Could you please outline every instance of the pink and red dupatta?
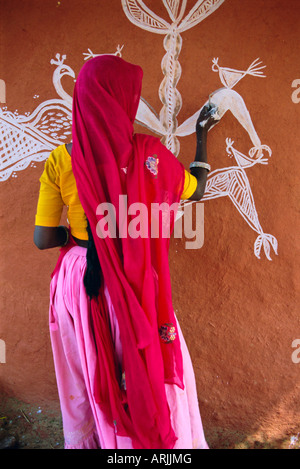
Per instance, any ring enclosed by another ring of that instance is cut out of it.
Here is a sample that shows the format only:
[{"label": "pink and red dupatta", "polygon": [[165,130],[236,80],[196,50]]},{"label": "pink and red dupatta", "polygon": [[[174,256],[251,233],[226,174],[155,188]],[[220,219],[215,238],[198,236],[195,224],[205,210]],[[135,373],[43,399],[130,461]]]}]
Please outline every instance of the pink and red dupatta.
[{"label": "pink and red dupatta", "polygon": [[[119,195],[126,195],[128,207],[135,203],[141,203],[148,208],[148,219],[144,222],[151,227],[151,203],[178,203],[183,189],[184,177],[184,168],[156,137],[134,133],[133,125],[141,94],[142,78],[142,69],[117,57],[108,55],[94,58],[85,64],[78,76],[74,92],[73,107],[73,132],[72,165],[81,202],[91,227],[105,283],[112,299],[120,330],[126,379],[126,392],[120,388],[120,382],[114,358],[105,299],[102,289],[98,299],[91,300],[91,307],[99,364],[96,378],[95,397],[118,434],[132,437],[134,448],[165,449],[174,447],[176,439],[170,420],[170,415],[165,390],[165,383],[173,383],[183,388],[182,357],[172,303],[170,277],[168,260],[169,238],[151,238],[149,229],[149,237],[99,237],[96,230],[97,224],[103,217],[97,214],[97,207],[102,203],[111,203],[115,209],[117,223],[119,218]],[[158,333],[176,327],[171,340]],[[132,221],[133,216],[127,215],[127,225]]]}]

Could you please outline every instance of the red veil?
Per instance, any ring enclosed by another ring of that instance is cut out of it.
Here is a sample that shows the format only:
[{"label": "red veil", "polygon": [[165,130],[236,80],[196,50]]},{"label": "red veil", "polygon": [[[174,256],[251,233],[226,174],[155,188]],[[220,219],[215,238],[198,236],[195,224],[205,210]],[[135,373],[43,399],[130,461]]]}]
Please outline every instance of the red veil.
[{"label": "red veil", "polygon": [[[90,224],[104,279],[114,307],[120,330],[126,381],[126,392],[120,388],[119,371],[116,367],[105,300],[102,288],[99,298],[91,300],[91,307],[98,358],[98,367],[94,392],[96,400],[105,412],[108,420],[115,427],[118,434],[131,437],[135,448],[173,448],[176,439],[170,420],[170,414],[165,391],[165,383],[173,383],[183,388],[182,357],[172,303],[170,277],[168,259],[169,237],[151,237],[151,230],[147,237],[118,236],[121,228],[118,224],[121,209],[119,195],[126,195],[128,207],[135,203],[142,203],[148,210],[148,217],[143,219],[144,228],[150,227],[154,217],[151,208],[153,203],[166,203],[170,205],[178,203],[183,189],[184,169],[173,154],[166,149],[158,139],[148,135],[134,134],[133,126],[140,98],[143,72],[141,68],[114,56],[105,55],[93,59],[86,63],[80,72],[75,85],[73,104],[73,132],[72,165],[81,202]],[[110,203],[115,208],[117,236],[99,237],[96,226],[103,217],[97,207],[103,203]],[[134,218],[127,213],[127,227]],[[170,223],[173,229],[174,215]]]}]

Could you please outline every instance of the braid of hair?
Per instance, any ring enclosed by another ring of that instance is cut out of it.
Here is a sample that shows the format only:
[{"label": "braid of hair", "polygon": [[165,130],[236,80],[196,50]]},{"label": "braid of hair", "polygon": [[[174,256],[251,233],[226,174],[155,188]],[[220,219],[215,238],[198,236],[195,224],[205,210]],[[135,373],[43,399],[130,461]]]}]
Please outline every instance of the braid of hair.
[{"label": "braid of hair", "polygon": [[89,222],[87,222],[88,242],[87,253],[86,257],[87,261],[87,265],[86,270],[84,277],[84,284],[86,292],[90,299],[98,296],[102,280],[102,273],[100,264],[92,233]]}]

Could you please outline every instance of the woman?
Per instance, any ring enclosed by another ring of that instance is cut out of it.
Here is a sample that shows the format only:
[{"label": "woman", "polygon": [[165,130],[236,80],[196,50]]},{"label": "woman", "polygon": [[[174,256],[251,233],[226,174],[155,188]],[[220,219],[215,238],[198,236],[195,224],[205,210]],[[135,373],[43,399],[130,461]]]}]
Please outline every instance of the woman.
[{"label": "woman", "polygon": [[[93,59],[84,65],[76,81],[73,100],[72,144],[60,147],[51,153],[42,176],[34,237],[35,244],[41,249],[63,246],[52,280],[50,291],[50,332],[62,414],[66,448],[146,448],[150,449],[191,448],[207,448],[198,407],[194,375],[188,352],[173,310],[168,259],[169,238],[163,236],[151,237],[149,229],[154,216],[151,211],[152,203],[177,204],[181,197],[199,201],[204,192],[208,165],[206,161],[206,133],[214,122],[215,108],[204,108],[197,122],[197,151],[192,175],[186,172],[180,162],[155,137],[134,133],[133,126],[141,94],[142,69],[115,56],[102,56]],[[135,203],[146,207],[148,216],[140,218],[140,235],[129,236],[129,227],[134,221],[131,210]],[[63,205],[68,205],[69,230],[59,225]],[[168,222],[172,230],[175,217]]]}]

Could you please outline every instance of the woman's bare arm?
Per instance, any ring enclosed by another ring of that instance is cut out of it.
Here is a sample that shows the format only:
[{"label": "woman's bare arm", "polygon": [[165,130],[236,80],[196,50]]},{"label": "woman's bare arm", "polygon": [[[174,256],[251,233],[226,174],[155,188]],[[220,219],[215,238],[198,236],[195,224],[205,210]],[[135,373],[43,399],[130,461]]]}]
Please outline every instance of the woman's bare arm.
[{"label": "woman's bare arm", "polygon": [[[195,160],[193,161],[207,163],[207,134],[210,127],[217,122],[218,119],[215,119],[214,115],[215,116],[217,109],[214,105],[206,105],[201,111],[198,118],[196,125],[196,134],[197,142]],[[193,200],[198,201],[203,197],[205,190],[208,171],[204,168],[198,168],[194,167],[196,168],[191,168],[191,174],[196,177],[197,181],[197,187],[195,191],[189,200]]]},{"label": "woman's bare arm", "polygon": [[68,239],[67,228],[63,226],[53,227],[35,226],[34,233],[34,244],[41,250],[53,248],[62,246],[66,243]]}]

